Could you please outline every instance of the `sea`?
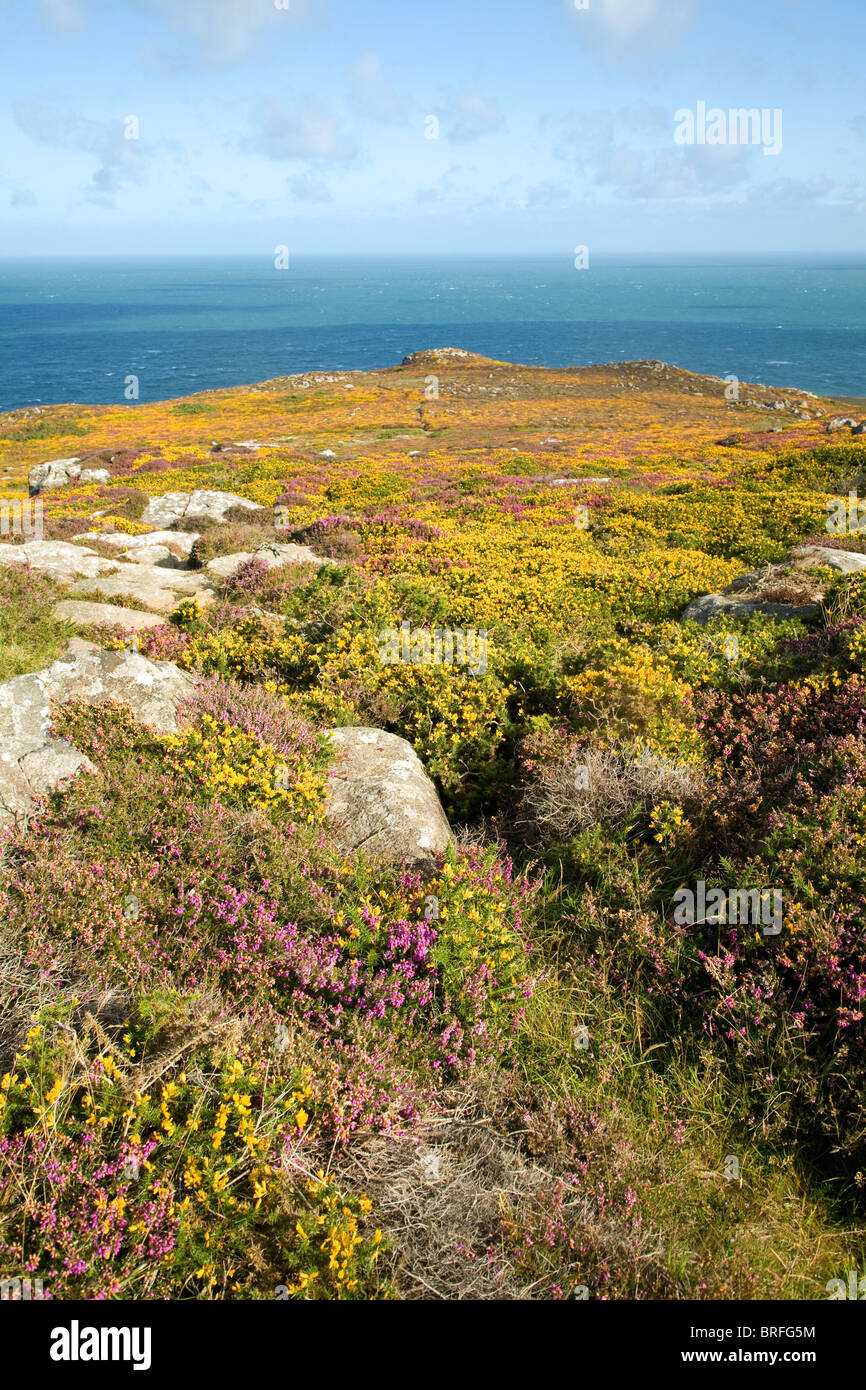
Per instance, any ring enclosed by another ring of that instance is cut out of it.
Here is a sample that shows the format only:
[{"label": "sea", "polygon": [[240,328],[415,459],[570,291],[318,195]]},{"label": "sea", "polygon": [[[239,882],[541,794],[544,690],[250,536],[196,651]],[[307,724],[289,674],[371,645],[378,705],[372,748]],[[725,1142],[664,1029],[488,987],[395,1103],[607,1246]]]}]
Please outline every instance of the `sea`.
[{"label": "sea", "polygon": [[866,255],[702,256],[629,255],[598,257],[579,270],[571,256],[291,256],[286,267],[266,258],[193,256],[144,259],[0,259],[0,411],[45,404],[150,402],[307,371],[360,370],[393,366],[414,350],[452,345],[510,362],[556,367],[656,358],[696,372],[832,395],[866,397]]}]

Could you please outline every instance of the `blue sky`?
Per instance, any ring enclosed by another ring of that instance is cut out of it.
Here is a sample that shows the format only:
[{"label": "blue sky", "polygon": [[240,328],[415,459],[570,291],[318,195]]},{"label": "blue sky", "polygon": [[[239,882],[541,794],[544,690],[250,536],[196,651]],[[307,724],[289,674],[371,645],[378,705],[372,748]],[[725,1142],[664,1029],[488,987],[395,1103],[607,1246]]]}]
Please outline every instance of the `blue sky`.
[{"label": "blue sky", "polygon": [[[866,2],[850,0],[589,0],[587,9],[570,0],[30,0],[0,0],[0,255],[219,253],[270,254],[279,243],[296,252],[562,252],[583,243],[594,252],[864,252],[866,218]],[[677,144],[675,113],[699,104],[782,112],[782,150],[768,155],[760,144]]]}]

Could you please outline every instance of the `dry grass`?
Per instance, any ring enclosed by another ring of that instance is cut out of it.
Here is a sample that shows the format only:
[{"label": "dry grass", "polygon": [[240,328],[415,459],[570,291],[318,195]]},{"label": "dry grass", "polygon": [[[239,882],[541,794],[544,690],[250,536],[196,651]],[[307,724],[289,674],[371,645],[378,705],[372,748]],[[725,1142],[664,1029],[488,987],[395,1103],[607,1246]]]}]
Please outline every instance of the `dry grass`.
[{"label": "dry grass", "polygon": [[[364,1191],[373,1201],[379,1223],[391,1242],[389,1276],[400,1296],[407,1299],[504,1301],[547,1299],[557,1278],[565,1279],[569,1262],[558,1253],[525,1266],[521,1258],[523,1237],[555,1209],[561,1185],[555,1173],[523,1153],[520,1133],[507,1132],[501,1084],[479,1078],[470,1089],[447,1093],[438,1112],[423,1117],[411,1135],[374,1134],[357,1139],[337,1161],[336,1177],[346,1185]],[[660,1296],[675,1296],[674,1281],[665,1274],[658,1232],[632,1230],[617,1212],[601,1212],[591,1196],[568,1189],[559,1213],[564,1224],[577,1233],[593,1267],[603,1258],[621,1273],[628,1269],[636,1286],[643,1276]],[[575,1265],[570,1271],[576,1282],[581,1270]]]},{"label": "dry grass", "polygon": [[594,824],[624,821],[637,808],[645,810],[662,800],[681,802],[692,800],[700,794],[700,776],[695,770],[678,765],[646,749],[637,759],[612,747],[597,749],[573,750],[557,762],[541,766],[525,795],[517,824],[523,831],[540,838],[565,840]]}]

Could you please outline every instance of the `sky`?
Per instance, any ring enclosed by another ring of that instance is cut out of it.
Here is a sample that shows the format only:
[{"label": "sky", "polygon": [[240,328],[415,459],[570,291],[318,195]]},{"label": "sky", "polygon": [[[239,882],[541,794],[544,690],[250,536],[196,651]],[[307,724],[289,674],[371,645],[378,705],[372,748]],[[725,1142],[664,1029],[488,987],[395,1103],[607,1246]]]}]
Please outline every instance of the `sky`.
[{"label": "sky", "polygon": [[[0,256],[199,254],[356,253],[568,253],[582,245],[594,253],[862,253],[866,248],[866,0],[461,0],[27,0],[0,0]],[[742,108],[764,113],[764,131],[750,144],[728,113]],[[708,113],[701,142],[700,103]]]}]

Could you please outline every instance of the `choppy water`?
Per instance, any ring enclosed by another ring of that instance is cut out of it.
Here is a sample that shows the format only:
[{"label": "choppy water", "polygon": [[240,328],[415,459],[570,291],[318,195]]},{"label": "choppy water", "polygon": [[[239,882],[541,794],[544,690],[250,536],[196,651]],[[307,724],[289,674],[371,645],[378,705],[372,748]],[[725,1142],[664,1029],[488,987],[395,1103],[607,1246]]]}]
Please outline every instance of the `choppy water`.
[{"label": "choppy water", "polygon": [[359,369],[394,365],[410,350],[445,345],[464,347],[502,360],[553,366],[657,357],[695,371],[827,393],[866,396],[866,257],[802,257],[790,259],[622,257],[593,260],[588,270],[576,270],[569,257],[528,256],[509,258],[293,257],[289,270],[277,270],[270,261],[239,257],[142,260],[0,261],[0,410],[63,401],[122,403],[126,376],[136,374],[143,402],[314,369]]}]

